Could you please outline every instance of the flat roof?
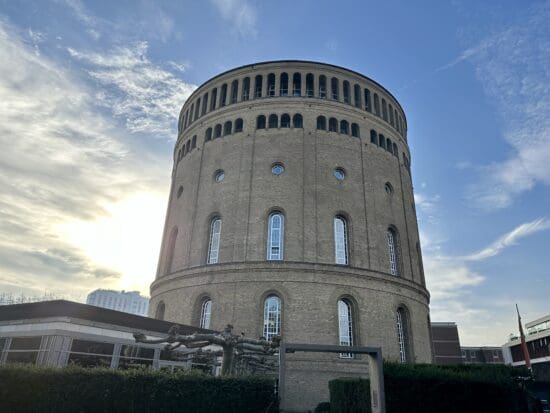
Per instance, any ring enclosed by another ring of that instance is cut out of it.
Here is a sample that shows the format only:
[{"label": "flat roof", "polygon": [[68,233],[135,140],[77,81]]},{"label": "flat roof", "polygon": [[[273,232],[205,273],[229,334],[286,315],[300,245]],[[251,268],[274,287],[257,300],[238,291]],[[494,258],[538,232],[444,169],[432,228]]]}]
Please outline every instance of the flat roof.
[{"label": "flat roof", "polygon": [[65,300],[53,300],[48,301],[0,306],[0,321],[28,320],[55,317],[70,317],[126,327],[138,330],[144,330],[166,334],[171,326],[177,325],[181,334],[190,334],[196,332],[209,332],[213,331],[169,321],[161,320],[118,311],[81,303]]}]

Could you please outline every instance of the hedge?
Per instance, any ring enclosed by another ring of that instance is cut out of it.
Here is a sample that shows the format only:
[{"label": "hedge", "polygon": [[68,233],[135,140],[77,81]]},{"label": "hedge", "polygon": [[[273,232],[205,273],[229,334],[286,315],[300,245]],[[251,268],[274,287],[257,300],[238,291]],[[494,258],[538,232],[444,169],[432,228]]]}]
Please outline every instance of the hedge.
[{"label": "hedge", "polygon": [[126,413],[165,412],[190,412],[194,413],[213,412],[252,412],[277,411],[274,392],[274,382],[267,379],[250,377],[228,378],[218,378],[182,372],[169,372],[146,370],[134,370],[88,369],[77,367],[68,367],[63,369],[41,368],[32,366],[16,365],[0,367],[0,411],[13,413],[26,412]]},{"label": "hedge", "polygon": [[[522,370],[514,369],[504,366],[475,366],[467,365],[457,366],[413,365],[384,363],[384,382],[387,413],[428,413],[433,412],[458,413],[469,412],[498,413],[527,412],[526,396],[515,381],[513,377],[527,373]],[[365,379],[339,379],[329,382],[331,413],[350,412],[348,413],[370,412],[370,400],[369,381]]]}]

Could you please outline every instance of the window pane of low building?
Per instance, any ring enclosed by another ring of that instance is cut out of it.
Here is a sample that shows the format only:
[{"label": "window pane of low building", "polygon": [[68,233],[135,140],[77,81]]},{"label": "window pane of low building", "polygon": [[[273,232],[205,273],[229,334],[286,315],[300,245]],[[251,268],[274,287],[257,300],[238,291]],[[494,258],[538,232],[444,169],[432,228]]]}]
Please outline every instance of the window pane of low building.
[{"label": "window pane of low building", "polygon": [[74,364],[83,367],[110,367],[112,357],[102,356],[90,354],[71,353],[69,356],[68,363],[69,365]]},{"label": "window pane of low building", "polygon": [[38,350],[40,347],[42,337],[40,335],[36,337],[14,337],[11,341],[10,350]]},{"label": "window pane of low building", "polygon": [[112,356],[114,349],[114,344],[110,343],[97,342],[93,341],[81,340],[76,339],[72,341],[71,352],[88,353],[102,355],[107,355]]}]

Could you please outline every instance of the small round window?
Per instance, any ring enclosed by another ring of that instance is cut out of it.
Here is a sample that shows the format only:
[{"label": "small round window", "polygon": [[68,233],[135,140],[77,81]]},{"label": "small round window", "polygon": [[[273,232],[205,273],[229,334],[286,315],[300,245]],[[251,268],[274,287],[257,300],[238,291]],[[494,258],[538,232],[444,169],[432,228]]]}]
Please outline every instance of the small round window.
[{"label": "small round window", "polygon": [[183,186],[180,186],[178,189],[177,194],[177,198],[180,198],[183,192]]},{"label": "small round window", "polygon": [[219,183],[223,181],[225,177],[224,171],[223,170],[219,170],[217,171],[216,171],[214,176],[215,182]]},{"label": "small round window", "polygon": [[385,185],[385,189],[386,193],[390,195],[393,194],[393,188],[392,186],[388,181]]},{"label": "small round window", "polygon": [[336,168],[334,171],[334,175],[337,180],[341,181],[345,179],[345,173],[344,169],[340,168]]},{"label": "small round window", "polygon": [[284,165],[280,163],[274,163],[271,169],[272,174],[278,176],[282,174],[285,170]]}]

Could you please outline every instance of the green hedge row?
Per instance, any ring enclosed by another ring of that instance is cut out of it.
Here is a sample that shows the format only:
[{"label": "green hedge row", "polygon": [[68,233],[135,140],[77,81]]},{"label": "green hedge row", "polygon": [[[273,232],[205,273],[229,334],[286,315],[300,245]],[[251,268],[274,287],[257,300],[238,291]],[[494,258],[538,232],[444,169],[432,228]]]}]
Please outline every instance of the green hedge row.
[{"label": "green hedge row", "polygon": [[277,411],[274,399],[274,384],[271,380],[250,377],[230,378],[217,378],[192,374],[144,370],[132,370],[88,369],[73,367],[61,369],[41,368],[20,365],[0,367],[0,412],[50,412],[103,413],[188,412],[192,413],[213,412],[266,412],[271,404],[273,411]]},{"label": "green hedge row", "polygon": [[[458,413],[512,413],[527,412],[526,396],[513,378],[527,372],[504,366],[473,366],[467,365],[459,366],[413,365],[384,363],[384,381],[387,413],[429,413],[433,412]],[[369,381],[365,379],[337,379],[329,383],[331,413],[359,413],[370,412],[370,400]]]}]

